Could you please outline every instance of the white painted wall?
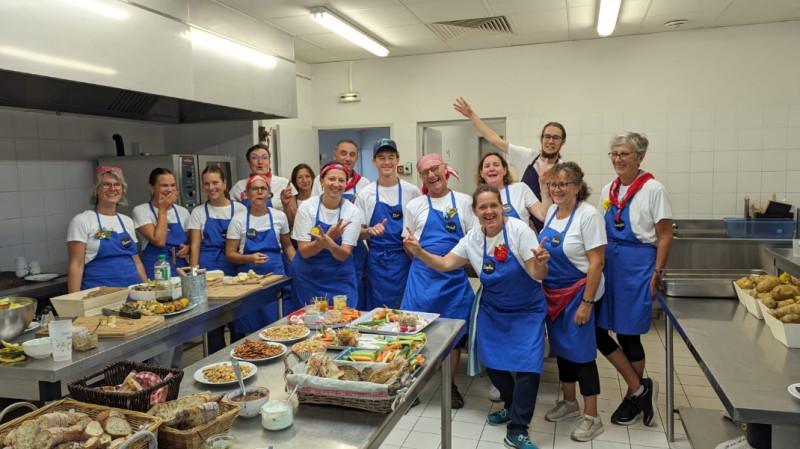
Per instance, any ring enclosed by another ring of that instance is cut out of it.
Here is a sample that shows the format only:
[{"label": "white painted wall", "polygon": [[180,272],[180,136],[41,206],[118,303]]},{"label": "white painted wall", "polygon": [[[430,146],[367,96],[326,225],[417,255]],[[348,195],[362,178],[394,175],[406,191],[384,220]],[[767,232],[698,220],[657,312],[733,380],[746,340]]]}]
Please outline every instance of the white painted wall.
[{"label": "white painted wall", "polygon": [[800,21],[773,24],[688,31],[488,50],[353,62],[353,87],[362,94],[361,103],[339,104],[336,97],[348,83],[345,63],[312,65],[312,127],[391,124],[403,160],[416,160],[417,122],[459,119],[451,104],[456,97],[464,95],[482,117],[506,117],[508,141],[536,148],[542,125],[551,119],[562,122],[569,132],[563,155],[582,164],[591,187],[598,192],[612,177],[611,165],[606,156],[608,139],[621,130],[645,131],[652,143],[644,166],[668,187],[677,218],[716,218],[740,214],[742,198],[746,195],[759,204],[772,193],[800,205],[800,88]]}]

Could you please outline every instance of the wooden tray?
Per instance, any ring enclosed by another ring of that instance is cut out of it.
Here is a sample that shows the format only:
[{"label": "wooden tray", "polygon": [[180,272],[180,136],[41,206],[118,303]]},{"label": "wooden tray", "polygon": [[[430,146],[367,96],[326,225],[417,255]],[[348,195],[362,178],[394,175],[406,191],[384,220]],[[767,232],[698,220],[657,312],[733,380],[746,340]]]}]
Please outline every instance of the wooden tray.
[{"label": "wooden tray", "polygon": [[257,280],[247,281],[249,283],[226,284],[222,284],[218,282],[213,283],[209,282],[207,288],[207,297],[209,301],[229,301],[236,300],[263,289],[268,285],[285,278],[281,275],[267,275]]},{"label": "wooden tray", "polygon": [[[115,327],[105,325],[98,328],[96,332],[99,339],[108,338],[127,338],[141,333],[159,325],[164,321],[164,316],[143,316],[139,319],[133,319],[117,317]],[[97,326],[101,317],[94,316],[92,317],[82,317],[76,318],[73,322],[73,326],[85,326],[90,333]],[[48,336],[48,328],[44,327],[35,333],[38,336]]]}]

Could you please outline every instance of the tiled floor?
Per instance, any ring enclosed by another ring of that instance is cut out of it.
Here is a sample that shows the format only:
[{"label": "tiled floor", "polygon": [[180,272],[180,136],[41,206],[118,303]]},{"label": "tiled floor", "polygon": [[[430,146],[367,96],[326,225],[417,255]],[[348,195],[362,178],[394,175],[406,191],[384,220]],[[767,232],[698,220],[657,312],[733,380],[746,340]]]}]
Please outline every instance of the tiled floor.
[{"label": "tiled floor", "polygon": [[[604,424],[604,432],[591,442],[582,443],[573,441],[569,437],[574,420],[551,423],[542,418],[561,396],[555,359],[546,359],[534,415],[529,431],[532,440],[541,449],[598,449],[691,448],[677,414],[675,426],[675,442],[668,443],[665,432],[666,425],[665,412],[666,397],[665,392],[664,320],[653,320],[650,332],[642,337],[647,357],[646,375],[660,383],[659,411],[652,427],[643,426],[640,418],[633,426],[618,426],[610,423],[610,416],[619,404],[626,389],[625,383],[606,359],[598,353],[597,359],[602,391],[598,399],[599,414]],[[487,399],[490,383],[486,376],[469,377],[464,374],[456,374],[456,382],[465,398],[465,407],[452,413],[453,449],[502,449],[506,426],[491,426],[485,423],[486,415],[502,406]],[[440,445],[440,396],[438,376],[423,389],[420,405],[411,409],[400,421],[381,447],[383,449],[438,449]],[[720,410],[724,408],[681,339],[679,335],[675,334],[675,407],[689,407]],[[202,359],[202,341],[197,338],[184,346],[183,367]],[[458,373],[466,373],[466,357],[462,356]]]}]

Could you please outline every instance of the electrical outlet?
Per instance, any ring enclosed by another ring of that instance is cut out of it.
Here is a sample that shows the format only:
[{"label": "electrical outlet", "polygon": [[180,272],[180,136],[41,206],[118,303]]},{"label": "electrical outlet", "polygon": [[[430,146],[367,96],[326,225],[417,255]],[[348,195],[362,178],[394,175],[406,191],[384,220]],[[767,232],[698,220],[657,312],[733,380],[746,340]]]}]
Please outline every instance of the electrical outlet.
[{"label": "electrical outlet", "polygon": [[405,162],[403,165],[403,174],[408,175],[412,174],[412,162]]}]

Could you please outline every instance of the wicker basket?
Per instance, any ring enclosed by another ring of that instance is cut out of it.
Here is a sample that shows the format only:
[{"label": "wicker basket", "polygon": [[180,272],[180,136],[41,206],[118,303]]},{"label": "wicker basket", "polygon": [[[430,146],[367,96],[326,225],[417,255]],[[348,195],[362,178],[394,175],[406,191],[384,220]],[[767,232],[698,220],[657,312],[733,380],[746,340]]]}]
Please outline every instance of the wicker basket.
[{"label": "wicker basket", "polygon": [[[168,388],[164,401],[175,400],[179,395],[180,385],[184,372],[180,370],[153,365],[129,361],[119,361],[106,366],[102,371],[76,380],[68,384],[68,389],[73,398],[79,401],[141,412],[145,412],[151,408],[150,399],[151,394],[162,387],[167,386]],[[105,391],[91,387],[100,380],[104,386],[113,386],[121,384],[125,378],[132,370],[153,372],[164,379],[167,374],[172,373],[171,377],[153,386],[137,392],[127,392]]]},{"label": "wicker basket", "polygon": [[[364,410],[377,413],[389,413],[393,408],[398,392],[405,387],[409,376],[400,376],[391,384],[386,386],[388,396],[382,399],[346,397],[347,393],[344,389],[327,391],[316,388],[298,388],[296,395],[299,403],[304,403],[339,406]],[[284,359],[285,369],[284,378],[292,372],[292,367],[307,359],[293,351],[289,351]],[[288,379],[286,385],[287,391],[296,387]],[[346,386],[349,382],[337,380]],[[376,369],[384,365],[376,364]]]},{"label": "wicker basket", "polygon": [[188,430],[181,430],[169,427],[162,424],[158,436],[159,447],[166,449],[194,449],[203,447],[204,442],[199,435],[201,435],[206,438],[219,433],[227,433],[230,429],[239,412],[239,406],[230,402],[224,401],[219,401],[220,415],[215,419],[201,425]]},{"label": "wicker basket", "polygon": [[[67,398],[52,403],[6,423],[0,426],[0,441],[12,430],[16,428],[27,420],[34,419],[44,414],[58,411],[65,412],[71,410],[88,414],[91,418],[96,418],[99,413],[110,408],[108,407],[80,402]],[[158,437],[158,431],[163,421],[159,418],[139,412],[127,410],[118,409],[118,411],[124,414],[128,422],[135,431],[141,426],[146,425],[142,430],[147,430]],[[148,444],[149,440],[146,438],[141,438],[130,445],[132,449],[148,449]]]}]

